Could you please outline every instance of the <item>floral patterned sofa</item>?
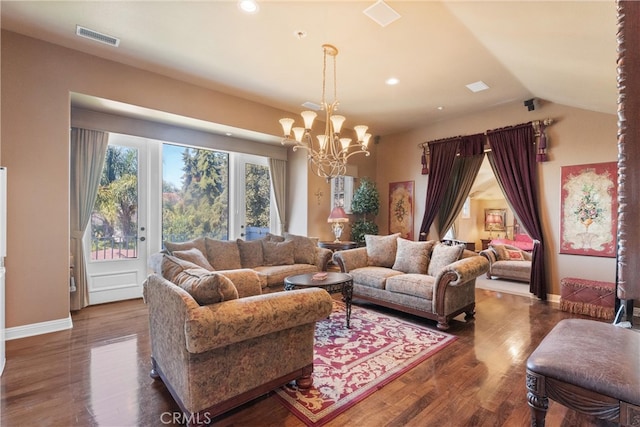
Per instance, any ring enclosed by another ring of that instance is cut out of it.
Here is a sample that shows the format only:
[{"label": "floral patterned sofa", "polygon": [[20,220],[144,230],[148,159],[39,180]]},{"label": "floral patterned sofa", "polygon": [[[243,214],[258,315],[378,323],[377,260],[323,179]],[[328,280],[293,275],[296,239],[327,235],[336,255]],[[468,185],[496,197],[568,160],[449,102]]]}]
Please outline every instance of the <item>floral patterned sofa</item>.
[{"label": "floral patterned sofa", "polygon": [[202,268],[168,254],[162,254],[159,267],[164,275],[150,274],[144,284],[144,296],[149,312],[152,365],[151,377],[162,380],[191,425],[208,424],[216,416],[293,380],[302,388],[310,388],[312,381],[315,321],[326,318],[332,310],[332,299],[325,290],[318,288],[261,294],[262,289],[257,272],[247,269],[241,275],[242,280],[234,281],[224,274]]},{"label": "floral patterned sofa", "polygon": [[526,282],[530,281],[532,261],[532,254],[517,247],[511,245],[491,244],[488,249],[480,252],[480,255],[484,256],[489,262],[489,269],[487,272],[487,278],[491,279],[496,278],[500,278]]},{"label": "floral patterned sofa", "polygon": [[248,241],[238,239],[234,241],[226,241],[203,237],[184,242],[165,242],[166,250],[152,255],[149,259],[149,265],[152,271],[162,275],[162,271],[160,265],[163,255],[168,254],[211,271],[216,271],[228,277],[236,284],[240,281],[254,280],[256,272],[262,288],[282,286],[286,277],[293,275],[326,271],[328,263],[331,259],[332,251],[328,249],[318,247],[316,239],[287,233],[283,236],[279,236],[268,233],[263,239]]},{"label": "floral patterned sofa", "polygon": [[354,284],[353,291],[353,300],[359,299],[438,321],[437,328],[448,329],[450,320],[459,314],[466,313],[466,319],[472,319],[475,313],[475,278],[488,270],[489,264],[486,259],[460,245],[451,246],[432,241],[415,242],[400,238],[400,233],[387,236],[365,235],[365,247],[336,252],[333,258],[343,271],[352,275]]}]

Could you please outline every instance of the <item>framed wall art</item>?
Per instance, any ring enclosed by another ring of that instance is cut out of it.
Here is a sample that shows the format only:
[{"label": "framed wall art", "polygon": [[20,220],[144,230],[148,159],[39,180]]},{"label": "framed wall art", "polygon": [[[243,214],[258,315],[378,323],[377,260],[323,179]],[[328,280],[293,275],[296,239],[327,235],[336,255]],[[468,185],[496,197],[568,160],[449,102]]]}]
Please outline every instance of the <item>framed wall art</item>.
[{"label": "framed wall art", "polygon": [[485,231],[494,232],[506,232],[507,228],[506,221],[506,217],[507,209],[485,209],[484,220],[484,227]]},{"label": "framed wall art", "polygon": [[389,230],[390,234],[396,233],[400,233],[402,238],[413,240],[414,216],[413,217],[414,195],[414,181],[406,181],[402,182],[389,183]]},{"label": "framed wall art", "polygon": [[617,216],[617,162],[602,163],[561,167],[561,176],[560,254],[569,254],[608,257],[615,257],[616,251]]}]

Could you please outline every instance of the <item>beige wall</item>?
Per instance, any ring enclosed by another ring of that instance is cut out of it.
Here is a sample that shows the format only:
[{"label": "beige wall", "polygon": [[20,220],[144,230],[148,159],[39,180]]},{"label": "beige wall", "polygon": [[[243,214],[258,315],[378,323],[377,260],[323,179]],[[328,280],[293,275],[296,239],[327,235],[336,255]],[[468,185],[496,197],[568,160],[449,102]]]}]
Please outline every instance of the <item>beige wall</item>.
[{"label": "beige wall", "polygon": [[424,211],[427,177],[421,174],[420,151],[417,147],[418,143],[459,135],[479,133],[488,130],[545,118],[553,118],[557,122],[548,128],[549,146],[549,161],[540,165],[539,171],[542,224],[545,238],[546,259],[549,293],[559,295],[559,282],[562,277],[581,277],[596,280],[615,281],[615,259],[609,258],[591,257],[559,254],[560,180],[561,166],[570,165],[617,161],[617,119],[615,115],[597,113],[550,103],[542,103],[541,108],[529,113],[520,102],[489,108],[485,112],[453,120],[444,120],[436,124],[407,132],[382,138],[378,151],[377,182],[381,191],[383,208],[377,220],[383,233],[387,230],[388,212],[388,182],[415,180],[415,232],[417,236]]},{"label": "beige wall", "polygon": [[[2,32],[1,92],[2,165],[9,168],[8,201],[7,311],[7,328],[67,318],[69,313],[68,276],[69,156],[70,92],[77,92],[213,122],[275,135],[280,133],[278,120],[285,112],[231,96],[9,32]],[[460,134],[469,134],[551,116],[558,121],[549,129],[551,160],[540,167],[543,224],[546,240],[550,293],[559,294],[559,277],[576,276],[613,281],[615,272],[614,259],[558,254],[560,167],[564,165],[616,161],[616,116],[548,104],[530,114],[519,102],[460,119],[445,121],[401,134],[381,137],[379,144],[372,144],[372,157],[355,156],[352,163],[358,165],[358,176],[374,178],[381,195],[381,211],[377,218],[381,233],[387,233],[388,183],[399,181],[415,180],[415,232],[419,229],[424,207],[427,177],[420,174],[420,153],[417,143]],[[326,221],[329,211],[330,188],[326,182],[302,170],[307,163],[289,152],[289,212],[290,230],[328,240],[333,237]],[[324,194],[319,206],[315,194],[318,189]]]},{"label": "beige wall", "polygon": [[282,111],[186,83],[9,32],[2,31],[1,94],[2,164],[9,169],[8,196],[8,246],[6,289],[6,324],[8,328],[68,318],[69,313],[68,270],[69,238],[69,156],[70,92],[76,92],[273,135],[280,135],[278,120],[286,114]]},{"label": "beige wall", "polygon": [[[6,327],[10,328],[68,318],[69,312],[68,275],[69,233],[69,158],[70,92],[80,93],[271,135],[280,135],[281,129],[278,120],[290,113],[145,71],[6,31],[2,31],[1,85],[1,130],[2,165],[9,168],[8,199],[8,242],[6,304]],[[330,206],[330,187],[325,181],[307,172],[307,163],[303,152],[288,150],[288,217],[289,231],[333,240],[332,233],[326,222]],[[375,155],[353,161],[366,176],[375,176]],[[320,206],[314,194],[318,188],[324,194]]]}]

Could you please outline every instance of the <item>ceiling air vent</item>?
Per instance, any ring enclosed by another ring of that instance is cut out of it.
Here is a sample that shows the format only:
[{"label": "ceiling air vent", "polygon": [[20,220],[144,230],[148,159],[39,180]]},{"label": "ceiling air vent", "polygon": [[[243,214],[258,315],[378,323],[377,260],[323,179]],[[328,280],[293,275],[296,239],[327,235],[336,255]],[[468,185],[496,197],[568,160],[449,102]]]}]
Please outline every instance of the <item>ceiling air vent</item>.
[{"label": "ceiling air vent", "polygon": [[379,0],[375,3],[367,8],[362,12],[381,26],[385,27],[396,20],[400,18],[400,14],[398,13],[384,2],[383,0]]},{"label": "ceiling air vent", "polygon": [[76,34],[79,36],[83,37],[106,44],[116,47],[119,47],[120,39],[77,25]]},{"label": "ceiling air vent", "polygon": [[321,105],[318,104],[310,101],[307,101],[302,104],[301,105],[306,108],[311,109],[309,110],[319,111],[322,109]]}]

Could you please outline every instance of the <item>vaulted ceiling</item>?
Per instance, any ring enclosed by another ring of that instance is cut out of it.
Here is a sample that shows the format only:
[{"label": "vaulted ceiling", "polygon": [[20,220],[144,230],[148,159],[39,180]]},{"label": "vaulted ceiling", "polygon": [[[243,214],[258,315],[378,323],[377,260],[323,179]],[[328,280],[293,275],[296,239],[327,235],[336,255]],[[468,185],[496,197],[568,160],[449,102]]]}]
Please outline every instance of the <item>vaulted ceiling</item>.
[{"label": "vaulted ceiling", "polygon": [[[616,113],[616,9],[614,1],[385,1],[401,17],[383,27],[363,12],[376,1],[286,1],[258,0],[258,14],[241,13],[235,0],[217,1],[1,1],[2,28],[201,85],[297,113],[303,110],[302,102],[320,102],[322,70],[322,44],[331,43],[339,49],[337,60],[337,95],[348,126],[362,123],[370,125],[373,135],[388,135],[505,103],[518,102],[533,98],[611,114]],[[77,25],[121,39],[117,48],[76,36]],[[474,94],[464,86],[481,80],[490,88]],[[388,86],[384,81],[392,76],[399,80],[398,85]]]}]

